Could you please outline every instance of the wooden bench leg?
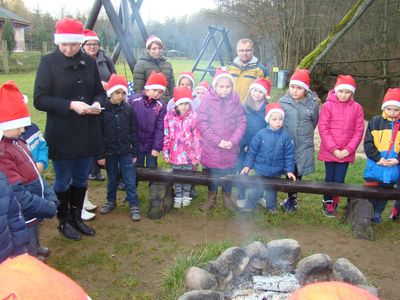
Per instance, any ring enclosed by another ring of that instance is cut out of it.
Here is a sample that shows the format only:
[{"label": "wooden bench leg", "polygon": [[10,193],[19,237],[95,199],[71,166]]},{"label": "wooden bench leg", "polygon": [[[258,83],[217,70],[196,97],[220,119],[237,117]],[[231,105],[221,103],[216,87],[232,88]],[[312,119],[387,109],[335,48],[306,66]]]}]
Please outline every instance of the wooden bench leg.
[{"label": "wooden bench leg", "polygon": [[348,198],[347,201],[346,213],[346,217],[348,222],[353,225],[354,231],[354,238],[359,239],[374,240],[374,233],[371,221],[373,217],[373,207],[371,203],[367,199],[355,198]]}]

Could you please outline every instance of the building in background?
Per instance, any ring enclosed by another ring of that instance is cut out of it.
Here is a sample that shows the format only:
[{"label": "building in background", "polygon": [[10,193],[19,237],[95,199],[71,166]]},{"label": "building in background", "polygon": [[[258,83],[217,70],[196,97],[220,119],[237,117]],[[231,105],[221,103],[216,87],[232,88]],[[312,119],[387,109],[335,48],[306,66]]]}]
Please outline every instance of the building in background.
[{"label": "building in background", "polygon": [[[3,30],[3,25],[7,19],[10,20],[14,28],[16,45],[15,46],[14,51],[17,52],[21,52],[25,51],[25,28],[30,26],[30,22],[29,22],[23,18],[17,15],[11,11],[3,7],[0,7],[0,38]],[[0,44],[0,50],[1,48],[1,42]]]}]

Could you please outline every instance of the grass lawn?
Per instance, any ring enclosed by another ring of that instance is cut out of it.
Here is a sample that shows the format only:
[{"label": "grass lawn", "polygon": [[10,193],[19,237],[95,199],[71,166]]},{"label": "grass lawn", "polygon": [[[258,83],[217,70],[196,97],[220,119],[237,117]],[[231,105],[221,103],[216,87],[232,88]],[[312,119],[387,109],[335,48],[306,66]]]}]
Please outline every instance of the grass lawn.
[{"label": "grass lawn", "polygon": [[[119,218],[127,213],[127,205],[121,205],[116,210],[114,216],[107,216],[107,222],[98,220],[95,225],[100,237],[95,240],[85,239],[78,243],[62,239],[55,232],[55,226],[44,232],[50,232],[46,241],[56,250],[49,261],[50,265],[58,269],[75,279],[87,289],[94,299],[175,299],[184,289],[182,279],[187,268],[193,265],[201,265],[215,257],[233,243],[228,240],[221,239],[219,243],[210,243],[204,237],[204,243],[191,245],[170,234],[157,232],[163,226],[174,226],[161,221],[148,223],[144,220],[140,222],[152,229],[151,233],[144,233],[144,229],[136,228],[129,220],[125,225]],[[303,225],[328,231],[344,232],[351,238],[351,227],[345,222],[334,221],[323,216],[321,212],[321,195],[299,194],[301,208],[294,216],[281,213],[272,215],[260,210],[251,215],[251,220],[266,231],[274,231],[283,228],[299,228]],[[198,201],[184,210],[171,213],[174,218],[193,220],[205,219],[215,222],[239,219],[241,214],[219,208],[205,216],[198,210],[198,206],[207,196],[207,187],[198,187],[199,194]],[[33,120],[43,131],[45,124],[45,113],[33,109],[33,88],[36,71],[24,72],[0,75],[0,84],[11,79],[15,80],[21,91],[29,97],[29,105]],[[375,227],[375,233],[380,242],[385,239],[385,243],[394,243],[398,245],[400,240],[399,224],[387,220],[388,212],[392,205],[390,202],[385,213],[383,224]],[[355,164],[350,165],[346,179],[347,183],[363,184],[362,176],[365,163],[365,159],[357,158]],[[96,204],[100,205],[103,201],[105,193],[105,183],[93,182],[90,186],[91,192],[96,195]],[[155,279],[141,270],[146,262],[159,266],[161,270],[155,275],[158,279],[156,292],[151,282]],[[174,68],[176,79],[180,72],[190,70],[194,61],[170,60]],[[145,212],[147,208],[147,184],[140,183],[138,193],[141,200],[141,212]],[[324,177],[324,165],[316,160],[317,171],[303,179],[321,181]],[[129,73],[129,68],[119,63],[116,70],[121,74]],[[246,239],[267,241],[265,236],[250,235]],[[46,179],[53,180],[51,167],[45,174]],[[274,90],[273,95],[282,94],[282,90]],[[169,167],[160,159],[160,167]],[[284,193],[279,193],[280,200],[285,197]],[[193,235],[201,235],[203,232],[192,232]],[[132,266],[130,270],[125,270],[127,264]],[[166,254],[173,258],[166,261]],[[186,234],[182,230],[181,237]]]}]

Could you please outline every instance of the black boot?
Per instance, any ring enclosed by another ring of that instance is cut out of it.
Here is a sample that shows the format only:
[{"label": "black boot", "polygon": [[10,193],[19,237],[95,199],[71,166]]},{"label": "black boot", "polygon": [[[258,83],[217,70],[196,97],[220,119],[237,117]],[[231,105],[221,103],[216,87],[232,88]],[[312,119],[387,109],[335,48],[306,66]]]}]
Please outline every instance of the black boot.
[{"label": "black boot", "polygon": [[71,196],[72,194],[71,201],[71,206],[70,210],[71,216],[71,225],[76,229],[82,233],[82,234],[90,236],[94,236],[95,234],[95,230],[91,227],[87,225],[83,222],[81,218],[81,214],[83,206],[83,203],[87,187],[81,187],[71,186]]},{"label": "black boot", "polygon": [[80,240],[81,238],[81,234],[71,225],[70,220],[69,208],[69,204],[71,200],[71,190],[70,187],[67,191],[63,192],[56,192],[57,198],[59,199],[60,203],[59,207],[58,208],[57,217],[59,221],[59,226],[57,227],[60,232],[67,238],[74,240]]}]

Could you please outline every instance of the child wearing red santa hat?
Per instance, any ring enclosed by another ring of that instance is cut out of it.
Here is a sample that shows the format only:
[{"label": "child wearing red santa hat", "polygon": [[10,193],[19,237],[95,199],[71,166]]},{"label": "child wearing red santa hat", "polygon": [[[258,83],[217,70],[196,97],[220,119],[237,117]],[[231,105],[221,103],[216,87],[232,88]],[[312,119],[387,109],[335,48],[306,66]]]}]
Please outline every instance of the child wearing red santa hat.
[{"label": "child wearing red santa hat", "polygon": [[20,205],[28,230],[29,236],[28,253],[34,256],[38,256],[37,249],[39,238],[39,225],[40,219],[51,218],[55,216],[59,202],[56,195],[50,186],[41,176],[32,157],[30,152],[21,137],[25,127],[31,125],[31,121],[27,106],[24,101],[24,97],[16,85],[14,81],[9,81],[0,86],[0,158],[1,162],[0,167],[0,171],[4,173],[8,180],[15,196]]},{"label": "child wearing red santa hat", "polygon": [[[317,97],[310,89],[310,84],[309,71],[302,69],[296,69],[290,80],[289,87],[289,93],[282,97],[279,102],[285,112],[284,127],[292,136],[296,147],[296,166],[294,174],[299,181],[302,176],[307,175],[315,171],[314,152],[314,130],[318,123],[319,111],[319,107],[316,101]],[[281,204],[282,209],[289,213],[297,211],[297,192],[293,193],[288,193],[288,196]]]},{"label": "child wearing red santa hat", "polygon": [[206,81],[201,81],[195,88],[195,96],[192,103],[192,108],[194,112],[197,112],[198,108],[199,107],[202,100],[206,91],[207,91],[209,87],[209,83]]},{"label": "child wearing red santa hat", "polygon": [[125,78],[120,75],[112,74],[106,88],[107,95],[109,98],[104,107],[101,117],[101,123],[105,150],[98,161],[99,165],[105,166],[107,173],[107,201],[100,210],[101,214],[106,214],[112,211],[116,205],[116,201],[118,181],[118,166],[121,172],[126,194],[126,199],[130,206],[131,220],[138,221],[141,219],[136,189],[136,174],[134,165],[138,155],[138,144],[137,139],[138,131],[136,118],[132,109],[129,104],[125,102],[128,91],[128,84]]},{"label": "child wearing red santa hat", "polygon": [[[326,101],[322,106],[318,123],[318,129],[321,141],[318,156],[318,160],[325,162],[325,182],[333,182],[344,183],[349,163],[353,163],[355,159],[355,153],[362,139],[364,132],[364,116],[362,106],[354,100],[354,93],[356,90],[356,85],[354,79],[349,75],[339,75],[336,82],[334,89],[329,91]],[[323,195],[323,212],[326,217],[335,217],[337,208],[339,204],[339,197],[335,195]]]},{"label": "child wearing red santa hat", "polygon": [[[294,143],[290,135],[286,130],[282,128],[285,114],[280,104],[276,102],[267,105],[265,111],[265,117],[266,127],[257,132],[249,145],[246,157],[243,166],[244,166],[240,174],[247,175],[250,169],[254,169],[257,176],[270,177],[275,177],[279,178],[282,174],[294,181],[297,179],[293,173],[295,169],[295,148]],[[253,188],[250,192],[244,210],[251,211],[255,209],[260,198],[264,195],[265,199],[265,207],[272,213],[276,213],[277,209],[277,192],[272,187],[264,186]]]},{"label": "child wearing red santa hat", "polygon": [[[250,85],[249,90],[244,101],[244,107],[247,124],[245,133],[240,143],[238,162],[238,172],[242,171],[244,160],[246,156],[250,142],[257,132],[266,127],[265,114],[265,110],[269,100],[272,86],[272,82],[268,79],[264,78],[257,79]],[[243,208],[246,202],[245,196],[246,194],[246,188],[238,185],[237,189],[238,193],[238,198],[237,205],[239,208]],[[260,198],[260,204],[266,208],[265,200],[264,198]]]},{"label": "child wearing red santa hat", "polygon": [[[176,87],[185,87],[191,90],[192,94],[193,94],[194,83],[195,83],[194,77],[192,72],[184,72],[186,71],[182,72],[178,78]],[[175,108],[175,105],[174,98],[171,98],[168,102],[167,107],[167,111],[171,111],[170,110]]]},{"label": "child wearing red santa hat", "polygon": [[[398,182],[398,170],[400,147],[400,136],[398,133],[400,126],[400,88],[389,88],[385,94],[381,108],[382,108],[383,114],[374,116],[369,122],[365,135],[364,144],[364,148],[367,158],[366,167],[364,171],[364,178],[366,181],[365,185],[372,186],[391,187]],[[381,223],[381,216],[387,204],[387,200],[380,200],[370,199],[374,209],[374,216],[372,220],[375,223]],[[399,202],[397,200],[390,219],[395,220],[398,216]]]},{"label": "child wearing red santa hat", "polygon": [[[192,91],[186,87],[174,87],[174,100],[175,109],[169,111],[164,120],[164,138],[163,155],[166,162],[171,163],[173,169],[188,170],[196,169],[197,165],[199,164],[201,155],[200,134],[195,121],[196,115],[191,108],[192,96]],[[190,195],[191,191],[191,184],[187,184],[175,183],[174,188],[175,195],[174,202],[174,207],[179,208],[190,205],[192,199]]]},{"label": "child wearing red santa hat", "polygon": [[[202,138],[202,153],[201,162],[203,166],[203,170],[218,177],[236,173],[236,169],[239,147],[239,143],[242,138],[246,128],[246,120],[243,107],[240,102],[239,96],[233,89],[233,77],[225,70],[219,67],[216,71],[212,81],[212,87],[207,90],[197,112],[197,122]],[[233,209],[234,207],[231,196],[232,186],[230,183],[222,183],[215,179],[208,187],[208,201],[203,204],[201,210],[209,210],[214,208],[216,204],[218,186],[222,184],[223,198],[223,203],[226,208]]]}]

